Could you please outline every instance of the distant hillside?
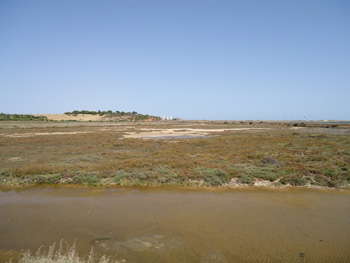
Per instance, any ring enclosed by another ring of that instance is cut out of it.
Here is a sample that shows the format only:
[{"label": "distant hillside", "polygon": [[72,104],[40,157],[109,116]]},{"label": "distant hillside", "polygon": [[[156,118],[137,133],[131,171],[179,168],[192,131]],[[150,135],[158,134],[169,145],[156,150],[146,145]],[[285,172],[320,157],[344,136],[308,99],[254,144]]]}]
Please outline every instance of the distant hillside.
[{"label": "distant hillside", "polygon": [[102,117],[98,119],[100,120],[107,121],[156,121],[161,119],[161,118],[157,116],[153,116],[146,114],[137,113],[136,111],[131,112],[117,111],[114,112],[110,110],[106,111],[102,111],[98,110],[98,111],[79,110],[75,110],[71,112],[66,112],[63,114],[68,116],[75,117],[81,116],[79,117],[91,116],[98,117],[96,116]]},{"label": "distant hillside", "polygon": [[0,121],[113,121],[120,122],[139,121],[143,122],[152,121],[159,121],[162,119],[157,116],[153,116],[146,114],[137,113],[136,111],[130,112],[118,111],[114,112],[110,110],[108,111],[101,111],[75,110],[71,112],[66,112],[63,114],[37,114],[33,115],[29,114],[10,114],[0,113]]}]

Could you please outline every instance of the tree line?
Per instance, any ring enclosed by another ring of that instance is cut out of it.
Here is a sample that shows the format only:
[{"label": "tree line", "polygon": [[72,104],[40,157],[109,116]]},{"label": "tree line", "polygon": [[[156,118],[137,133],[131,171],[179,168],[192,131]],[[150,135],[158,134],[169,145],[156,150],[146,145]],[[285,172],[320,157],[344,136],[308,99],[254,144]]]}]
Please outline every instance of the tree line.
[{"label": "tree line", "polygon": [[71,112],[66,112],[63,114],[67,115],[71,115],[76,116],[79,114],[84,114],[99,115],[101,116],[109,114],[110,115],[124,116],[125,115],[144,115],[136,112],[137,111],[130,112],[118,111],[118,110],[114,112],[112,110],[104,111],[99,111],[101,110],[96,111],[80,110],[75,110]]},{"label": "tree line", "polygon": [[0,121],[46,121],[49,119],[45,116],[38,116],[27,114],[10,114],[0,113]]}]

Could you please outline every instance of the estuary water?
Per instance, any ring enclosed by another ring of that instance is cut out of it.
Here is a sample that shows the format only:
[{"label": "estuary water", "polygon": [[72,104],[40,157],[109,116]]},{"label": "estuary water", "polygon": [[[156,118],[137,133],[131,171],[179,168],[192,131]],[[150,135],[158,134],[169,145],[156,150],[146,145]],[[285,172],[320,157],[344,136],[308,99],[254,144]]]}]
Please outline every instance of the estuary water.
[{"label": "estuary water", "polygon": [[97,255],[109,254],[114,260],[126,262],[350,262],[350,191],[322,191],[297,188],[276,190],[253,188],[230,190],[195,190],[148,188],[109,188],[31,187],[29,188],[0,190],[0,262],[5,262],[11,254],[15,259],[20,251],[29,249],[35,253],[41,245],[45,249],[54,243],[59,243],[62,239],[69,244],[75,243],[80,255],[88,254],[92,246]]}]

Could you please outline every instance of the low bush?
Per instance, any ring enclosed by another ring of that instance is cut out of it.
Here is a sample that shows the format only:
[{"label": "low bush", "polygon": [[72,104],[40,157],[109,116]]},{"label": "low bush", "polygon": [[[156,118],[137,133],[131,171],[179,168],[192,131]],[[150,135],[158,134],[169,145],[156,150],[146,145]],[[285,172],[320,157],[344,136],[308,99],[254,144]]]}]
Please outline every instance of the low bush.
[{"label": "low bush", "polygon": [[100,180],[100,179],[97,175],[90,175],[86,177],[87,184],[90,185],[95,185],[93,186],[97,185],[97,184]]},{"label": "low bush", "polygon": [[83,172],[79,172],[78,174],[73,177],[72,182],[74,184],[83,184],[91,186],[96,186],[99,182],[101,178],[100,177],[98,172],[87,172],[89,173]]},{"label": "low bush", "polygon": [[276,173],[275,168],[271,167],[253,167],[246,172],[246,174],[256,178],[261,178],[259,179],[267,180],[271,182],[275,181],[278,177]]},{"label": "low bush", "polygon": [[119,170],[121,171],[116,172],[116,174],[114,178],[113,179],[115,183],[120,184],[123,179],[127,179],[129,177],[129,173],[128,173],[123,170]]},{"label": "low bush", "polygon": [[179,184],[183,183],[183,180],[184,178],[180,176],[173,170],[168,166],[160,166],[162,167],[158,167],[156,171],[157,178],[157,182],[161,184],[168,184],[166,185],[175,184]]},{"label": "low bush", "polygon": [[328,184],[329,179],[326,177],[322,175],[316,174],[313,179],[315,180],[312,183],[312,184],[320,186],[327,186]]},{"label": "low bush", "polygon": [[197,179],[199,179],[204,180],[207,186],[219,186],[230,181],[230,178],[227,172],[224,170],[216,168],[198,168],[194,171],[197,175]]},{"label": "low bush", "polygon": [[293,175],[295,176],[290,176],[282,178],[280,181],[280,183],[284,184],[288,184],[288,183],[293,186],[303,186],[309,183],[310,182],[310,178],[306,176],[301,176]]},{"label": "low bush", "polygon": [[0,175],[4,177],[8,177],[12,175],[11,171],[9,169],[5,169],[0,171]]},{"label": "low bush", "polygon": [[253,185],[254,183],[254,177],[250,175],[246,174],[243,175],[238,178],[238,182],[242,183],[243,184]]},{"label": "low bush", "polygon": [[39,184],[54,184],[59,183],[62,177],[61,174],[48,174],[46,175],[39,175],[33,176],[32,181]]},{"label": "low bush", "polygon": [[269,165],[278,165],[279,163],[277,160],[271,157],[264,157],[261,162],[262,164]]}]

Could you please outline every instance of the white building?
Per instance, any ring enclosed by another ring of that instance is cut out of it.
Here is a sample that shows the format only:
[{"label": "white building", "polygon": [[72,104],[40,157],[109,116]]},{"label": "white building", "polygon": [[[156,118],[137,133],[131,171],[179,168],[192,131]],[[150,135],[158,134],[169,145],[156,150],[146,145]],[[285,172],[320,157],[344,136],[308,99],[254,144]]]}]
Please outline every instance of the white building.
[{"label": "white building", "polygon": [[168,121],[173,120],[173,117],[167,116],[161,116],[160,118],[164,121]]}]

